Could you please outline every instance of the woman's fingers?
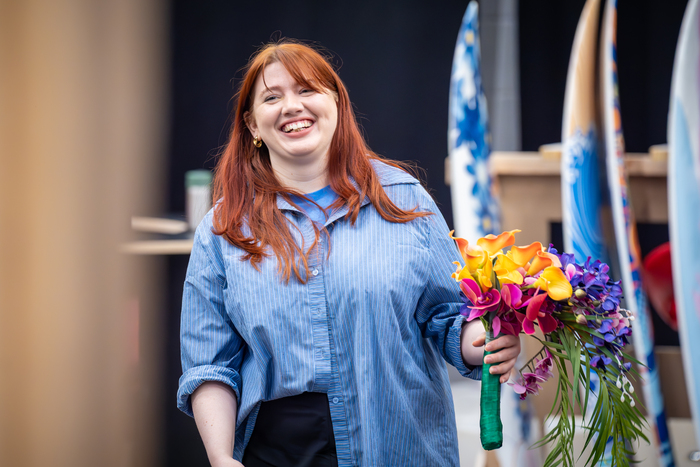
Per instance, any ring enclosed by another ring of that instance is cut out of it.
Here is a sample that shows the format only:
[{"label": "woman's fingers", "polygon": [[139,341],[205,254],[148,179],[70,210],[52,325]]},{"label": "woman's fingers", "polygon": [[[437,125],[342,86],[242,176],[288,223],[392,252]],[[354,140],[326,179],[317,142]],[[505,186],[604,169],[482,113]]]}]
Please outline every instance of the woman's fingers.
[{"label": "woman's fingers", "polygon": [[491,364],[499,364],[491,366],[490,371],[491,374],[501,374],[501,384],[508,380],[511,371],[514,367],[518,356],[520,352],[520,340],[518,336],[504,335],[486,345],[485,350],[493,352],[485,357],[484,362]]},{"label": "woman's fingers", "polygon": [[503,335],[492,341],[486,345],[485,350],[488,351],[495,351],[503,348],[512,347],[520,347],[520,340],[518,336],[508,335]]},{"label": "woman's fingers", "polygon": [[516,362],[516,358],[514,358],[509,360],[493,366],[490,369],[490,374],[502,374],[501,381],[502,383],[508,380],[510,373],[514,367]]}]

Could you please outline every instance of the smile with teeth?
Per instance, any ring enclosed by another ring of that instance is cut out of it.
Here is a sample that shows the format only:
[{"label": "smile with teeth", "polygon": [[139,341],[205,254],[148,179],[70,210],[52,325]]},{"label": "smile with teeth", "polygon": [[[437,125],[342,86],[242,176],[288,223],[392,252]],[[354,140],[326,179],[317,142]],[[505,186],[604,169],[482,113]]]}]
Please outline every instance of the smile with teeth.
[{"label": "smile with teeth", "polygon": [[286,133],[297,132],[301,131],[313,125],[313,122],[309,120],[304,120],[300,121],[294,122],[284,125],[281,130]]}]

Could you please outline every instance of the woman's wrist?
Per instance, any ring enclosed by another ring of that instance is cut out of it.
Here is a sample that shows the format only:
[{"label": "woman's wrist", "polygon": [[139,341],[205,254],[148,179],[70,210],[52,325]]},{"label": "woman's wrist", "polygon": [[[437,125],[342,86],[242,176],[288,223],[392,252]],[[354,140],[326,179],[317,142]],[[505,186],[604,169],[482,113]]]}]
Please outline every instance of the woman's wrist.
[{"label": "woman's wrist", "polygon": [[230,454],[225,453],[221,453],[214,456],[209,456],[209,460],[212,467],[229,467],[240,466],[241,464],[234,460]]}]

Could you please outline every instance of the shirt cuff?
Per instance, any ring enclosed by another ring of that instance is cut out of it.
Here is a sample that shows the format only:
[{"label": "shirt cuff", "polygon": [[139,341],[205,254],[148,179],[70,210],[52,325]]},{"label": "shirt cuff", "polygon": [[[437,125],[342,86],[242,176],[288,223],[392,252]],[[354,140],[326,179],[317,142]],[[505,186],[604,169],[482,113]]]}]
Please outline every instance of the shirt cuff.
[{"label": "shirt cuff", "polygon": [[462,376],[475,380],[481,380],[482,372],[482,366],[473,366],[465,364],[462,357],[461,350],[461,340],[462,328],[466,318],[462,315],[458,315],[449,330],[448,336],[447,349],[452,363]]},{"label": "shirt cuff", "polygon": [[184,372],[179,381],[179,387],[177,397],[177,406],[183,412],[192,417],[194,416],[192,411],[190,395],[203,383],[209,381],[216,381],[226,384],[231,387],[235,394],[237,401],[240,401],[240,376],[237,372],[229,368],[212,365],[204,365],[192,368]]}]

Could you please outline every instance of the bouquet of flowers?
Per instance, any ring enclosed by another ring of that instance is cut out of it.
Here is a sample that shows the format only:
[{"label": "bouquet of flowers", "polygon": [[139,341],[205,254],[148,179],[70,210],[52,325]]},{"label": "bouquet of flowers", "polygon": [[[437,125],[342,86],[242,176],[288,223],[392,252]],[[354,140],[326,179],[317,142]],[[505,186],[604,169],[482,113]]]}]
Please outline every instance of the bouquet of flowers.
[{"label": "bouquet of flowers", "polygon": [[[645,421],[635,402],[634,389],[628,377],[632,373],[630,357],[622,351],[631,335],[629,311],[620,308],[622,288],[607,275],[609,268],[606,264],[589,259],[582,265],[576,263],[572,254],[558,253],[551,245],[546,249],[539,241],[523,247],[513,246],[518,229],[497,235],[487,235],[471,245],[464,239],[451,236],[456,242],[465,264],[455,262],[458,267],[453,276],[459,283],[464,301],[461,312],[469,321],[480,318],[485,326],[488,343],[500,334],[519,335],[522,331],[540,341],[543,349],[525,365],[515,383],[509,383],[523,400],[529,394],[537,395],[542,383],[554,375],[551,370],[555,365],[558,370],[557,391],[554,404],[548,416],[558,415],[558,423],[536,446],[554,443],[544,465],[573,466],[574,407],[578,405],[588,424],[584,427],[588,432],[585,447],[593,445],[586,465],[594,465],[603,458],[607,441],[612,439],[612,465],[627,466],[632,452],[627,442],[647,439],[642,432]],[[481,439],[483,447],[488,450],[499,448],[502,443],[502,427],[500,419],[500,388],[499,375],[490,375],[488,363],[483,365],[481,400]],[[588,402],[591,370],[598,374],[600,383],[593,413],[585,418]],[[542,332],[536,336],[536,327]]]}]

